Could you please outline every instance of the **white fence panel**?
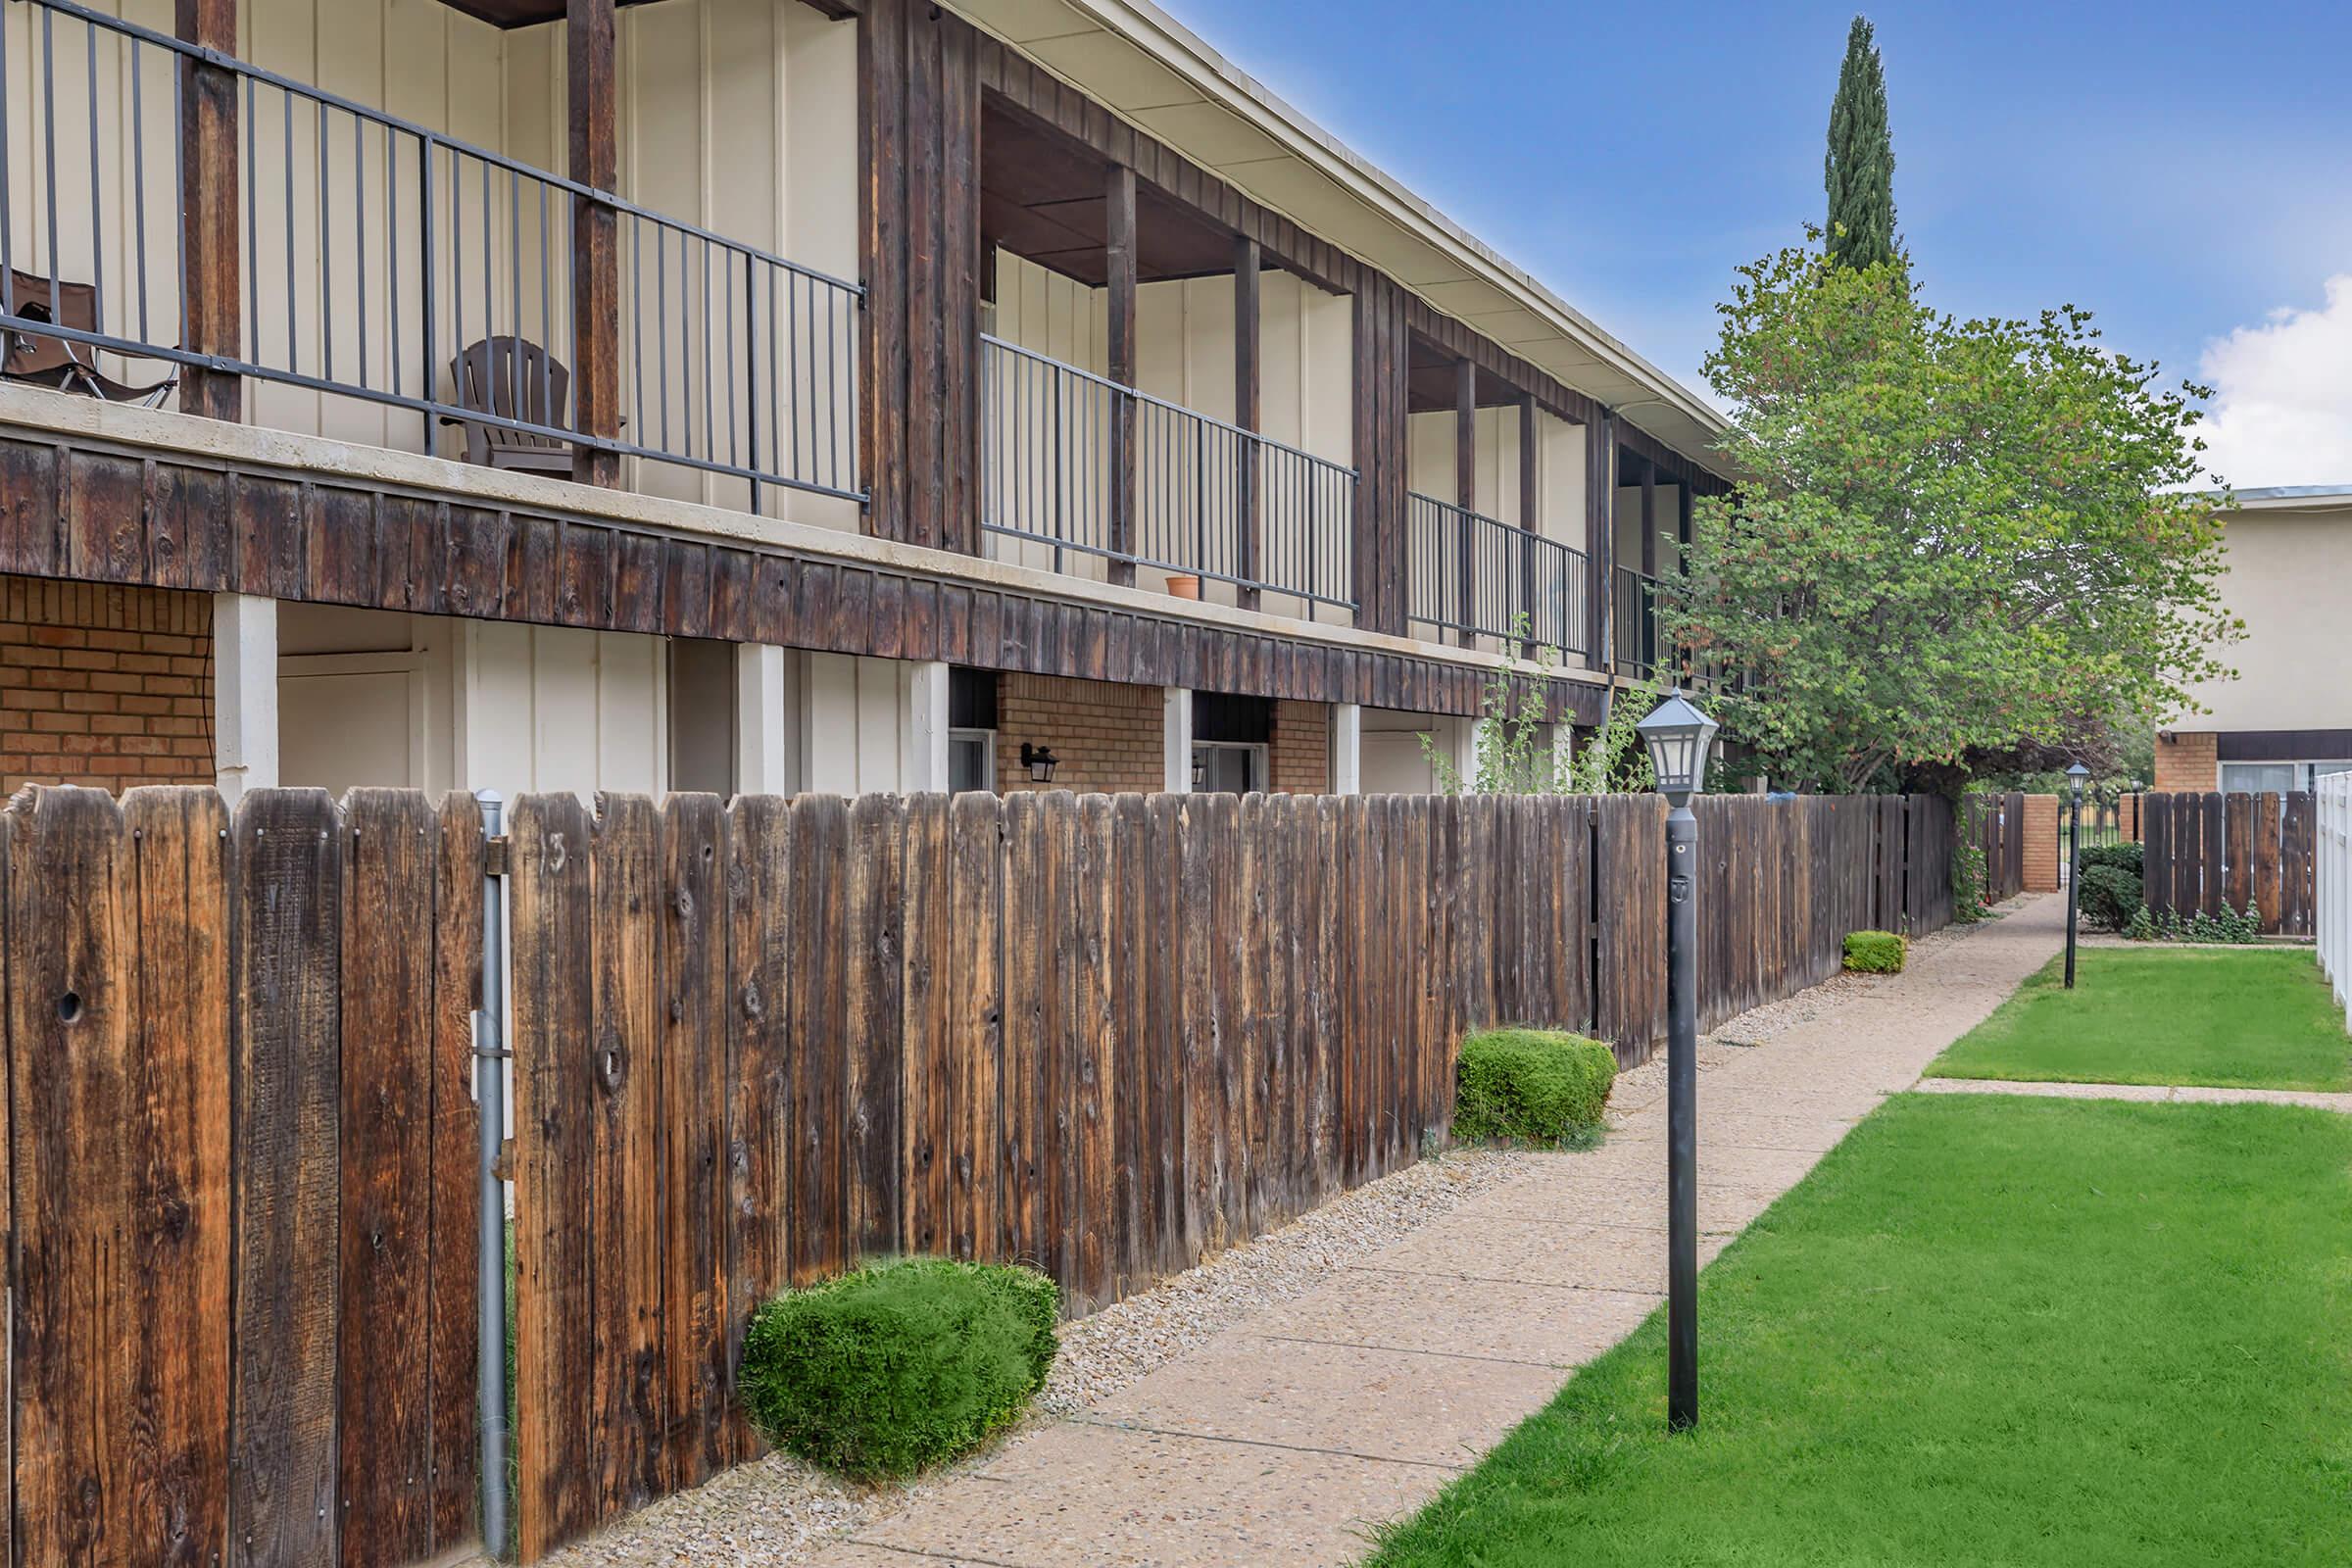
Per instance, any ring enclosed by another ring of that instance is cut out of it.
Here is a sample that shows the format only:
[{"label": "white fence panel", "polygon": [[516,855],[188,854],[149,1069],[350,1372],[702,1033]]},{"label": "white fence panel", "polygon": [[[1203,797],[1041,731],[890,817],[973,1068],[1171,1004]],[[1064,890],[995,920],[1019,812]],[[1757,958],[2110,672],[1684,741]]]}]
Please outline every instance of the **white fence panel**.
[{"label": "white fence panel", "polygon": [[2318,779],[2316,790],[2317,886],[2316,933],[2320,962],[2329,978],[2338,1002],[2346,1004],[2348,1024],[2352,1024],[2352,773],[2338,773]]}]

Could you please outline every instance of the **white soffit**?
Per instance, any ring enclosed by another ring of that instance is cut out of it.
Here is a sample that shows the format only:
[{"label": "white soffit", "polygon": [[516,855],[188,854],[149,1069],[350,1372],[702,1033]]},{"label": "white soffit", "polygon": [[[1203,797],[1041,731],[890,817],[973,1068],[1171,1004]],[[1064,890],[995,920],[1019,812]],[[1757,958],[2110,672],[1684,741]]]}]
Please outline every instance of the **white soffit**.
[{"label": "white soffit", "polygon": [[1462,321],[1569,385],[1618,410],[1625,418],[1686,455],[1721,468],[1710,445],[1725,423],[1714,409],[1232,65],[1148,0],[946,0],[954,10],[1262,204],[1402,282],[1436,309]]}]

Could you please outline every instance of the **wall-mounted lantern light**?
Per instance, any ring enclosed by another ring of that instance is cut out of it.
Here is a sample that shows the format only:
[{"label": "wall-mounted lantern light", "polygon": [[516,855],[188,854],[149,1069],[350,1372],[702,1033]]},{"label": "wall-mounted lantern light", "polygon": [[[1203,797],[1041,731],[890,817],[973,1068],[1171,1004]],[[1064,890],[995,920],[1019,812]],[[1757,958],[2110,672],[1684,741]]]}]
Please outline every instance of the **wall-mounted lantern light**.
[{"label": "wall-mounted lantern light", "polygon": [[1051,783],[1058,760],[1050,749],[1025,742],[1020,747],[1020,760],[1032,782],[1042,784]]}]

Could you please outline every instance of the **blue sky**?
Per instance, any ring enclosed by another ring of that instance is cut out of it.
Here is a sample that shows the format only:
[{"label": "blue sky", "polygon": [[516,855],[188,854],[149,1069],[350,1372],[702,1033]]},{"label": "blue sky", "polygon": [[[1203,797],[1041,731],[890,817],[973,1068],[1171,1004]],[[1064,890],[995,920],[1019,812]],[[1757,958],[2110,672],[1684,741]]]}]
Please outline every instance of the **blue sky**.
[{"label": "blue sky", "polygon": [[[2025,315],[2069,301],[2094,310],[2116,348],[2223,382],[2215,466],[2237,484],[2352,481],[2352,5],[2061,0],[2054,4],[1870,5],[1888,77],[1899,225],[1934,303],[1962,315]],[[1454,6],[1408,0],[1162,0],[1205,40],[1667,369],[1695,383],[1732,269],[1820,220],[1823,132],[1852,3],[1590,5],[1525,0]]]}]

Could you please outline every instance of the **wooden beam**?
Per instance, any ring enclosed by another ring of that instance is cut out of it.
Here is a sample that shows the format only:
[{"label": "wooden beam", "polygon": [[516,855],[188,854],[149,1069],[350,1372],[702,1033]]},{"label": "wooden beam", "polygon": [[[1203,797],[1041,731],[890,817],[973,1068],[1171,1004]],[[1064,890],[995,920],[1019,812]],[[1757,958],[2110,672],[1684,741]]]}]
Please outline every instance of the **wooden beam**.
[{"label": "wooden beam", "polygon": [[1524,531],[1520,541],[1522,580],[1522,612],[1526,618],[1529,636],[1521,642],[1522,657],[1534,658],[1538,607],[1537,596],[1536,538],[1541,526],[1541,493],[1537,447],[1538,425],[1538,401],[1532,393],[1523,393],[1519,406],[1519,527]]},{"label": "wooden beam", "polygon": [[[1258,241],[1249,236],[1236,234],[1234,241],[1235,369],[1235,421],[1244,431],[1259,432],[1261,422],[1261,253]],[[1260,572],[1263,556],[1262,521],[1258,506],[1257,451],[1251,443],[1243,442],[1238,476],[1239,576],[1253,580]],[[1246,582],[1236,595],[1240,609],[1254,610],[1260,606],[1260,589]]]},{"label": "wooden beam", "polygon": [[1468,647],[1475,645],[1476,570],[1476,525],[1468,514],[1476,512],[1477,497],[1476,451],[1476,402],[1477,368],[1475,362],[1465,356],[1455,363],[1455,503],[1464,514],[1458,518],[1458,566],[1459,625],[1456,635],[1461,646]]},{"label": "wooden beam", "polygon": [[[238,84],[234,74],[194,58],[181,58],[182,120],[180,149],[183,193],[181,235],[185,266],[182,339],[189,351],[243,359],[241,312]],[[184,42],[227,54],[236,51],[237,0],[175,0],[175,35]],[[231,421],[242,418],[241,377],[191,366],[182,371],[178,393],[181,412]]]},{"label": "wooden beam", "polygon": [[1658,466],[1653,459],[1643,458],[1637,461],[1641,463],[1641,483],[1642,570],[1645,576],[1657,577],[1656,485]]},{"label": "wooden beam", "polygon": [[1613,663],[1613,514],[1616,474],[1616,418],[1602,410],[1586,423],[1586,544],[1590,628],[1587,667],[1606,670]]},{"label": "wooden beam", "polygon": [[[1137,370],[1137,177],[1132,166],[1112,165],[1105,180],[1107,317],[1106,370],[1108,378],[1122,387],[1134,387]],[[1136,573],[1130,555],[1135,547],[1136,485],[1136,407],[1132,399],[1117,396],[1113,407],[1110,433],[1109,580],[1116,585],[1133,586]]]},{"label": "wooden beam", "polygon": [[[573,199],[572,270],[573,330],[571,380],[574,429],[584,438],[573,445],[573,478],[581,482],[615,488],[621,480],[618,453],[599,444],[618,438],[620,394],[617,215],[612,207],[595,197],[576,193]],[[569,175],[574,182],[599,192],[611,192],[617,183],[616,88],[614,0],[567,0]]]}]

